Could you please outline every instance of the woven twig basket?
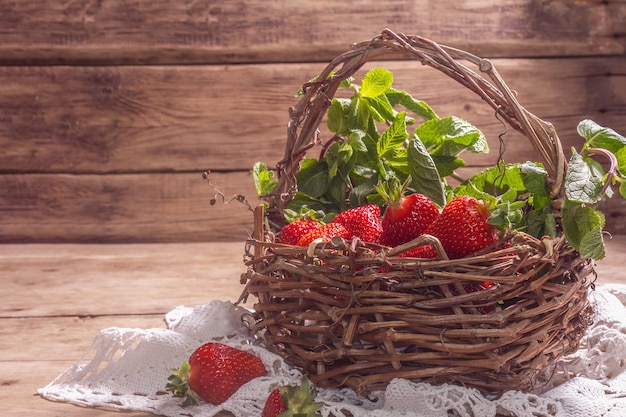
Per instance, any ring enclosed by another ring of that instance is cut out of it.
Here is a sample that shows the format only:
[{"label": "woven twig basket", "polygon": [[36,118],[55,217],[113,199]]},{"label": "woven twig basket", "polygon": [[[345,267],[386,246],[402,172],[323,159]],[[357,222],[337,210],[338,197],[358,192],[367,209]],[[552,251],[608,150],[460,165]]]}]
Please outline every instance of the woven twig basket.
[{"label": "woven twig basket", "polygon": [[[267,208],[259,207],[255,214],[255,232],[246,245],[247,272],[242,275],[242,300],[253,294],[257,299],[252,330],[263,344],[293,365],[302,368],[318,386],[351,387],[361,394],[384,388],[393,377],[436,383],[457,383],[495,393],[511,389],[528,390],[538,383],[539,372],[550,368],[560,356],[575,351],[592,315],[587,296],[595,275],[593,261],[581,258],[562,237],[540,240],[520,232],[512,233],[483,253],[460,259],[423,260],[395,256],[408,246],[426,243],[427,236],[398,248],[385,248],[355,240],[334,239],[331,243],[307,248],[275,243],[273,237],[284,222],[282,212],[296,191],[295,174],[306,151],[318,141],[318,128],[341,81],[355,74],[367,61],[392,58],[413,58],[446,74],[483,98],[510,126],[526,135],[546,167],[555,207],[563,196],[565,161],[561,145],[553,127],[521,107],[490,61],[418,36],[408,36],[387,30],[370,41],[357,44],[334,60],[312,81],[303,86],[304,96],[291,110],[285,157],[276,167],[279,177],[275,194],[266,196]],[[495,284],[487,290],[475,291],[476,285],[487,280]]]}]

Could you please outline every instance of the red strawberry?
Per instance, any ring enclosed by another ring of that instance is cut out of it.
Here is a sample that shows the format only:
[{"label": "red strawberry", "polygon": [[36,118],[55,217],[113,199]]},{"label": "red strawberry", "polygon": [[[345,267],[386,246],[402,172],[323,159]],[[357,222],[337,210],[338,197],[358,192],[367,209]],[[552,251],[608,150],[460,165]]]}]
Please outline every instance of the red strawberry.
[{"label": "red strawberry", "polygon": [[[491,289],[497,285],[490,281],[484,281],[479,283],[478,282],[470,284],[465,284],[464,287],[465,291],[468,293]],[[479,306],[478,311],[483,314],[491,313],[495,309],[495,305],[486,305],[484,306]]]},{"label": "red strawberry", "polygon": [[399,257],[405,257],[426,258],[430,259],[432,258],[436,258],[438,255],[436,251],[432,245],[421,245],[398,254]]},{"label": "red strawberry", "polygon": [[310,231],[319,227],[320,227],[321,223],[315,221],[309,220],[297,220],[286,225],[280,232],[278,236],[278,241],[285,244],[292,245],[296,245],[299,239],[304,235]]},{"label": "red strawberry", "polygon": [[375,203],[352,208],[339,213],[333,220],[332,223],[338,223],[343,225],[350,233],[349,238],[355,236],[366,242],[379,243],[383,230],[380,218],[381,213],[380,208]]},{"label": "red strawberry", "polygon": [[250,353],[224,344],[213,342],[207,342],[194,351],[187,362],[183,363],[179,369],[175,369],[175,373],[168,378],[166,389],[175,395],[184,398],[183,405],[198,404],[200,398],[207,402],[217,405],[225,401],[243,385],[253,379],[265,375],[267,372],[261,360],[256,356]]},{"label": "red strawberry", "polygon": [[277,417],[282,413],[287,410],[287,406],[285,405],[285,401],[282,396],[286,394],[286,388],[282,387],[273,390],[270,394],[267,399],[263,410],[262,417]]},{"label": "red strawberry", "polygon": [[438,238],[441,242],[449,258],[454,259],[467,256],[481,250],[494,243],[497,239],[495,228],[487,223],[489,212],[483,204],[471,196],[460,196],[449,202],[443,209],[438,219],[430,226],[426,232]]},{"label": "red strawberry", "polygon": [[328,243],[335,235],[341,237],[348,240],[351,236],[350,232],[341,224],[332,222],[322,225],[317,228],[310,231],[301,237],[297,242],[297,246],[307,246],[316,239],[320,238]]},{"label": "red strawberry", "polygon": [[293,417],[291,416],[306,417],[319,416],[318,411],[322,404],[313,402],[316,394],[315,388],[310,386],[307,378],[304,377],[301,386],[291,385],[274,389],[267,398],[261,417],[276,417],[280,415],[283,417]]},{"label": "red strawberry", "polygon": [[429,198],[419,193],[415,193],[401,197],[395,201],[389,201],[382,219],[383,233],[383,243],[389,246],[396,246],[410,241],[420,236],[439,216],[439,211],[437,205]]}]

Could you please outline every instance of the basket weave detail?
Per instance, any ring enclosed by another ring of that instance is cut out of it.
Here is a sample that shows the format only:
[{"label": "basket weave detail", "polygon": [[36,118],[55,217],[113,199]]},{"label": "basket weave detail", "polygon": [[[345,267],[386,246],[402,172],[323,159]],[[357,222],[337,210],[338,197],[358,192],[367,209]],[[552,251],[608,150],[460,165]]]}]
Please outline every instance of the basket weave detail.
[{"label": "basket weave detail", "polygon": [[565,157],[554,127],[527,111],[517,101],[490,61],[418,36],[409,36],[386,30],[370,41],[353,45],[350,50],[334,59],[313,81],[303,85],[304,96],[291,111],[284,159],[277,164],[278,184],[273,195],[264,196],[268,207],[260,206],[255,213],[255,232],[246,245],[247,272],[242,275],[242,300],[251,295],[256,297],[253,331],[265,346],[284,357],[287,362],[304,370],[320,386],[348,386],[362,393],[383,388],[394,377],[438,383],[458,383],[497,393],[510,389],[529,390],[540,381],[537,376],[563,355],[575,351],[592,315],[587,296],[595,276],[593,260],[582,259],[561,236],[540,240],[521,232],[513,232],[479,254],[460,259],[423,260],[396,256],[403,250],[426,243],[427,235],[394,249],[358,241],[339,239],[306,248],[276,243],[272,237],[284,223],[282,212],[296,191],[295,175],[306,152],[318,142],[318,128],[341,81],[355,74],[367,61],[392,58],[411,58],[442,72],[482,97],[510,126],[526,135],[547,171],[555,207],[564,194]]}]

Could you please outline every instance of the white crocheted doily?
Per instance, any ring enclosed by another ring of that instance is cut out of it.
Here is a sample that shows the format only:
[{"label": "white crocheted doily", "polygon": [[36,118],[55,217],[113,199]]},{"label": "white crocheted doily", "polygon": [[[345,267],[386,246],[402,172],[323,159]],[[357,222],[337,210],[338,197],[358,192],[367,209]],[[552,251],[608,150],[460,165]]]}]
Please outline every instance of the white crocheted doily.
[{"label": "white crocheted doily", "polygon": [[[167,328],[146,329],[110,328],[101,331],[85,354],[75,364],[38,392],[43,397],[50,400],[125,410],[145,411],[164,416],[209,417],[226,410],[239,417],[260,416],[266,395],[277,385],[300,382],[301,375],[282,361],[280,357],[253,343],[241,321],[246,310],[229,302],[217,300],[194,308],[178,307],[166,315]],[[368,399],[360,397],[350,390],[320,389],[318,399],[325,404],[321,412],[324,417],[397,417],[401,416],[434,417],[493,417],[497,415],[516,417],[626,417],[626,285],[597,286],[591,295],[595,311],[594,322],[583,339],[580,350],[558,362],[550,383],[531,393],[509,391],[496,399],[485,398],[478,390],[448,385],[436,386],[399,379],[392,381],[384,392],[373,393]],[[218,406],[207,404],[182,408],[179,400],[163,390],[171,370],[185,361],[196,347],[209,340],[215,340],[252,351],[262,359],[269,371],[267,376],[256,379],[245,385],[224,403]]]}]

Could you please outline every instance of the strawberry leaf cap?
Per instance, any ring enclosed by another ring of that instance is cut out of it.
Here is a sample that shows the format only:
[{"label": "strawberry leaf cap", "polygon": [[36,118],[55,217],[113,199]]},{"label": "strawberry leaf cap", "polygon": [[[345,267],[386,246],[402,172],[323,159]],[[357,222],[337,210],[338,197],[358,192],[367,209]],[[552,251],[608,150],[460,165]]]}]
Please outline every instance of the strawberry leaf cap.
[{"label": "strawberry leaf cap", "polygon": [[184,399],[183,406],[199,404],[200,402],[200,398],[191,388],[189,384],[189,372],[191,368],[190,364],[188,362],[184,362],[180,367],[172,369],[174,373],[168,377],[166,388],[167,391],[173,393],[175,397],[181,397]]},{"label": "strawberry leaf cap", "polygon": [[322,407],[322,403],[314,401],[317,394],[317,391],[314,385],[310,384],[309,379],[305,376],[299,386],[293,384],[280,388],[282,395],[283,401],[287,409],[278,416],[281,417],[308,417],[319,416],[318,410]]}]

